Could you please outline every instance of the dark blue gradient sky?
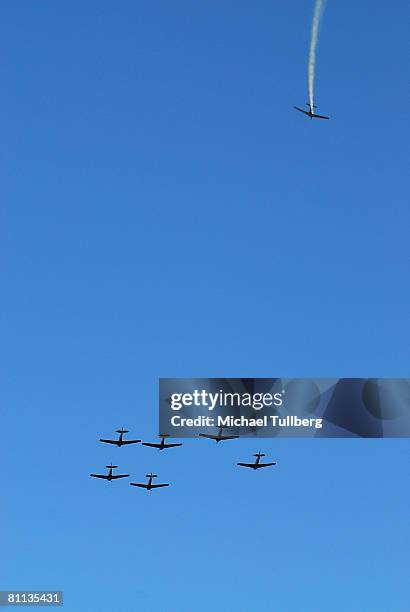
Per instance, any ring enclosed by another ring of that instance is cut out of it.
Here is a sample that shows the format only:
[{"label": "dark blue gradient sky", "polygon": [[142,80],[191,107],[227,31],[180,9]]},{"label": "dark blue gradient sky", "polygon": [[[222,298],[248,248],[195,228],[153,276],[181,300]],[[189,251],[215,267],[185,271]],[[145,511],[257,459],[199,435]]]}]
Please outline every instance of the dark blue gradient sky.
[{"label": "dark blue gradient sky", "polygon": [[[2,589],[65,589],[68,612],[119,612],[131,610],[178,612],[271,610],[277,612],[405,612],[408,601],[408,440],[264,440],[260,447],[279,463],[270,471],[246,474],[234,465],[259,449],[259,443],[244,439],[216,447],[208,440],[190,441],[166,455],[147,448],[106,449],[96,441],[122,425],[147,440],[157,432],[157,377],[224,376],[408,376],[409,321],[408,58],[409,2],[328,2],[318,49],[316,103],[331,122],[311,122],[291,108],[307,101],[307,60],[313,2],[175,1],[23,2],[3,6],[0,29],[2,143],[1,147],[3,318],[2,462],[3,466],[1,584]],[[173,486],[149,495],[121,481],[110,484],[88,477],[111,460],[138,479],[152,469]]]}]

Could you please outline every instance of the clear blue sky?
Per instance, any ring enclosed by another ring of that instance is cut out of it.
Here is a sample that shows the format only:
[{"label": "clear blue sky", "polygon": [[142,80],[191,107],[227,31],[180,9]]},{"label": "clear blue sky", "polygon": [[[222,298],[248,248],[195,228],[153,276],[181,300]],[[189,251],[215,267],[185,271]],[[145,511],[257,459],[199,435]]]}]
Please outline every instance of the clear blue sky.
[{"label": "clear blue sky", "polygon": [[[275,612],[405,612],[408,601],[408,440],[264,440],[260,447],[279,463],[272,471],[245,473],[234,465],[259,449],[258,441],[242,440],[224,445],[192,440],[165,455],[144,447],[108,449],[96,441],[122,425],[147,440],[156,434],[158,376],[408,376],[409,338],[408,41],[409,3],[401,0],[392,8],[381,2],[328,2],[318,49],[316,101],[331,122],[310,122],[291,108],[307,102],[307,60],[313,1],[247,3],[241,0],[103,2],[18,2],[3,6],[0,29],[1,83],[1,225],[4,327],[1,461],[3,468],[1,589],[65,589],[68,612],[185,612],[265,610]],[[152,469],[173,486],[149,495],[121,481],[110,484],[88,477],[111,460],[138,479]]]}]

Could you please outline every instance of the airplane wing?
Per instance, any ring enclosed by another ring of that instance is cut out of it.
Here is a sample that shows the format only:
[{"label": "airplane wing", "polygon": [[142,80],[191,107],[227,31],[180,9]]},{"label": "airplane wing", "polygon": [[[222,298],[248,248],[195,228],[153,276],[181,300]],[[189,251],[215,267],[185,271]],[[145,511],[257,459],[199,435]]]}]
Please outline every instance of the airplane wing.
[{"label": "airplane wing", "polygon": [[100,439],[101,442],[108,443],[116,445],[118,444],[118,440],[112,440],[104,439]]},{"label": "airplane wing", "polygon": [[138,443],[142,441],[140,440],[122,440],[121,445],[124,445]]},{"label": "airplane wing", "polygon": [[256,466],[259,468],[271,466],[276,465],[276,462],[272,462],[270,463],[260,463]]},{"label": "airplane wing", "polygon": [[229,436],[225,436],[225,435],[220,438],[222,440],[236,439],[240,437],[240,436],[235,435]]},{"label": "airplane wing", "polygon": [[214,435],[201,433],[200,432],[199,436],[202,437],[215,440],[216,439],[218,439],[218,437]]},{"label": "airplane wing", "polygon": [[238,462],[237,465],[247,467],[252,468],[256,465],[255,464],[251,464],[247,463]]},{"label": "airplane wing", "polygon": [[130,485],[138,487],[147,489],[148,487],[148,485],[147,484],[137,483],[129,483]]},{"label": "airplane wing", "polygon": [[108,476],[107,475],[91,474],[90,475],[90,476],[103,479],[108,479]]},{"label": "airplane wing", "polygon": [[181,443],[168,443],[166,444],[165,444],[164,448],[168,448],[181,446],[183,444]]},{"label": "airplane wing", "polygon": [[121,474],[123,475],[119,474],[121,475],[112,475],[111,478],[113,479],[117,479],[127,477],[131,476],[128,474]]},{"label": "airplane wing", "polygon": [[156,448],[160,448],[162,446],[158,443],[148,443],[146,442],[141,444],[143,445]]},{"label": "airplane wing", "polygon": [[313,118],[326,119],[328,120],[330,118],[326,116],[322,116],[317,114],[313,114]]},{"label": "airplane wing", "polygon": [[169,484],[153,484],[152,483],[151,488],[156,488],[165,487],[169,486]]},{"label": "airplane wing", "polygon": [[309,113],[306,111],[298,107],[294,106],[294,110],[295,109],[303,113],[304,114],[309,116]]}]

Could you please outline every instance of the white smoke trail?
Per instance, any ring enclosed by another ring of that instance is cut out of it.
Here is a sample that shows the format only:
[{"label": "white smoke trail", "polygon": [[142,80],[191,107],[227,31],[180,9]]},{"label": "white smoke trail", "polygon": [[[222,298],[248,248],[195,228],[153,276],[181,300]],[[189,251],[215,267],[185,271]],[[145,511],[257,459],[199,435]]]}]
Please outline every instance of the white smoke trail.
[{"label": "white smoke trail", "polygon": [[318,40],[320,21],[326,4],[326,0],[316,0],[314,10],[311,33],[311,39],[309,55],[308,76],[309,100],[311,109],[313,112],[314,98],[314,81],[315,73],[316,51]]}]

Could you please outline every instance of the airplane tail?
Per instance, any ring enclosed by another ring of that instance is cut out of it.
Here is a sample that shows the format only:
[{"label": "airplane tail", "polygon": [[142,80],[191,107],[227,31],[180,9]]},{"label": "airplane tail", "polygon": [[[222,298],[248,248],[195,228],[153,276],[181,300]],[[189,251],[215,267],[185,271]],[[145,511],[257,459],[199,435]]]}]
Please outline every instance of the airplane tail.
[{"label": "airplane tail", "polygon": [[152,474],[146,474],[146,477],[149,478],[151,477],[152,478],[158,477],[156,476],[158,475],[154,474],[150,473]]},{"label": "airplane tail", "polygon": [[122,428],[123,429],[116,430],[116,433],[122,434],[130,432],[128,431],[130,430],[126,430]]},{"label": "airplane tail", "polygon": [[256,457],[265,457],[266,455],[259,452],[253,455]]},{"label": "airplane tail", "polygon": [[109,469],[112,468],[110,469],[114,468],[118,468],[118,466],[114,465],[110,464],[112,465],[108,465],[105,467]]}]

